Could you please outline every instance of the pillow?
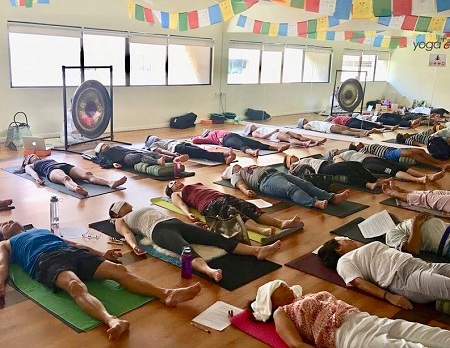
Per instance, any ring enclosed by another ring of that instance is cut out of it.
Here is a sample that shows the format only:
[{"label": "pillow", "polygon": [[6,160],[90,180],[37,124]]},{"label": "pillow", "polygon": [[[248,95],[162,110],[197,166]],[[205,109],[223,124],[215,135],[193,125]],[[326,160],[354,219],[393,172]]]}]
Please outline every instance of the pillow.
[{"label": "pillow", "polygon": [[409,166],[413,166],[417,165],[417,161],[415,159],[408,157],[402,157],[402,155],[399,159],[399,162]]},{"label": "pillow", "polygon": [[[153,176],[159,177],[163,177],[173,175],[174,170],[174,166],[173,163],[169,163],[164,166],[156,165],[150,165],[146,163],[140,162],[134,166],[134,169],[138,172],[147,174]],[[181,165],[181,171],[182,173],[185,169],[184,165]]]}]

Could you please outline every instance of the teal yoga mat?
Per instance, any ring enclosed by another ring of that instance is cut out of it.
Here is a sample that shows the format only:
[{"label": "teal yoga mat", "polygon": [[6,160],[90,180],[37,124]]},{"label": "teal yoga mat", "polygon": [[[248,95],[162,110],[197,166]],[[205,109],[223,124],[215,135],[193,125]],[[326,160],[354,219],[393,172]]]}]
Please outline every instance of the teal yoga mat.
[{"label": "teal yoga mat", "polygon": [[[86,181],[77,181],[77,184],[81,185],[88,192],[88,196],[84,196],[75,192],[71,191],[61,184],[56,184],[50,181],[46,178],[41,178],[45,181],[45,186],[58,191],[72,196],[81,199],[87,198],[104,194],[126,189],[123,187],[119,187],[114,189],[106,186],[95,185],[90,183]],[[26,173],[16,173],[14,172],[20,169],[19,165],[14,167],[1,168],[4,170],[20,177],[34,182],[34,180],[31,176]]]},{"label": "teal yoga mat", "polygon": [[[67,292],[63,291],[58,291],[54,293],[48,288],[33,279],[17,265],[13,264],[9,268],[9,278],[12,286],[39,305],[44,309],[69,326],[77,332],[88,331],[102,324],[101,322],[93,318],[81,310]],[[153,300],[154,298],[137,295],[129,292],[113,281],[109,280],[102,281],[94,280],[86,282],[89,292],[103,303],[108,311],[115,316],[120,316]]]}]

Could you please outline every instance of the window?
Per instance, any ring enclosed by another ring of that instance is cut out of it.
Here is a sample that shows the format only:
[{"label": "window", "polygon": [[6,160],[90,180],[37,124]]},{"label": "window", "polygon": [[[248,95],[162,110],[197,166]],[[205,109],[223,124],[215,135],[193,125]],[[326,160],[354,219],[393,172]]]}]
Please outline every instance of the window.
[{"label": "window", "polygon": [[[10,62],[11,87],[35,87],[40,86],[45,87],[58,86],[62,86],[62,66],[79,66],[80,38],[80,33],[73,30],[49,27],[42,27],[39,31],[37,27],[31,25],[23,26],[12,23],[8,23],[8,31]],[[80,78],[79,73],[72,72],[66,74],[66,84],[69,86],[75,86],[80,84]]]},{"label": "window", "polygon": [[324,49],[318,48],[310,49],[308,48],[305,53],[304,61],[303,82],[329,82],[330,73],[331,65],[331,49]]},{"label": "window", "polygon": [[[84,33],[83,36],[84,60],[85,66],[113,66],[113,85],[125,86],[125,36],[112,36],[112,35]],[[85,80],[93,79],[98,81],[105,85],[110,85],[110,73],[108,69],[100,69],[96,70],[90,69],[85,70]]]},{"label": "window", "polygon": [[262,53],[261,68],[261,83],[281,83],[281,74],[283,54],[283,45],[264,45]]},{"label": "window", "polygon": [[284,53],[283,66],[282,83],[302,82],[303,68],[303,61],[304,49],[297,47],[290,47],[286,47]]},{"label": "window", "polygon": [[168,85],[203,85],[211,83],[212,49],[213,45],[213,41],[209,39],[200,40],[202,39],[177,38],[169,38],[168,55]]},{"label": "window", "polygon": [[256,44],[248,43],[230,42],[228,61],[228,75],[227,84],[257,84],[259,81],[260,59],[261,55],[261,44]]},{"label": "window", "polygon": [[[361,80],[364,79],[365,74],[361,74],[358,77],[358,71],[363,71],[367,72],[367,81],[387,81],[387,76],[390,56],[389,52],[365,52],[357,50],[345,50],[343,57],[342,70],[346,70],[341,75],[341,82],[342,82],[349,78],[356,78]],[[348,71],[355,71],[353,73]]]}]

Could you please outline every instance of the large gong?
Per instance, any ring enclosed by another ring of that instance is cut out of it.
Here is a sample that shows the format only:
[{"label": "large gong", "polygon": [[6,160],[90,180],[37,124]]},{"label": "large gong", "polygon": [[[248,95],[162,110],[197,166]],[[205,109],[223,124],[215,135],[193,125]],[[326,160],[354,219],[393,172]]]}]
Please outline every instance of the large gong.
[{"label": "large gong", "polygon": [[82,83],[75,92],[72,103],[72,117],[74,125],[81,135],[91,139],[96,138],[103,134],[107,127],[110,121],[112,113],[112,102],[107,90],[102,83],[95,80],[89,80]]},{"label": "large gong", "polygon": [[351,78],[343,82],[340,87],[337,95],[338,103],[342,109],[348,112],[353,112],[358,106],[362,102],[364,95],[363,89],[361,83],[357,79]]}]

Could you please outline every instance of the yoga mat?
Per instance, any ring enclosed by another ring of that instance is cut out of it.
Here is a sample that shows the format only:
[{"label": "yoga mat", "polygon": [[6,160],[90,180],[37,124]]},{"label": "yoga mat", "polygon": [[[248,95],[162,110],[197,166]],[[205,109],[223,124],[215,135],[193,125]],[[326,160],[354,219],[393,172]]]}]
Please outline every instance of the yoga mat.
[{"label": "yoga mat", "polygon": [[391,197],[382,201],[380,201],[381,204],[395,207],[418,212],[426,212],[436,216],[447,218],[450,218],[450,215],[443,212],[426,208],[417,206],[413,206],[409,205],[405,202],[403,202]]},{"label": "yoga mat", "polygon": [[[195,163],[201,164],[207,166],[213,166],[222,165],[225,163],[221,162],[218,162],[206,159],[194,158],[189,158],[189,161]],[[236,162],[235,160],[234,162]]]},{"label": "yoga mat", "polygon": [[[368,239],[363,236],[358,226],[358,224],[364,221],[364,218],[359,217],[342,226],[331,231],[331,233],[341,236],[343,236],[365,243],[369,243],[374,241],[378,241],[385,244],[385,234],[378,237]],[[427,261],[439,263],[450,263],[450,258],[445,256],[436,254],[431,252],[422,251],[416,256],[422,259]]]},{"label": "yoga mat", "polygon": [[[248,231],[248,235],[250,239],[263,245],[270,244],[284,237],[302,229],[304,225],[302,223],[297,227],[295,227],[281,230],[277,228],[274,235],[270,236],[266,236],[252,231]],[[171,200],[169,198],[161,197],[151,198],[151,203],[158,206],[162,207],[174,212],[184,215],[181,209],[172,204]],[[191,212],[199,218],[205,223],[205,218],[195,209],[191,208]],[[260,226],[265,226],[264,224]]]},{"label": "yoga mat", "polygon": [[[205,274],[194,271],[194,274],[220,286],[225,289],[231,291],[236,289],[273,271],[281,267],[279,264],[266,260],[258,260],[255,256],[243,255],[229,254],[218,248],[213,248],[221,251],[224,255],[209,259],[205,259],[210,267],[215,269],[222,268],[223,276],[221,281],[217,283]],[[154,257],[178,267],[181,267],[179,256],[174,257],[160,252],[154,248],[149,248],[150,246],[140,244],[141,247]],[[103,228],[98,230],[107,234],[111,231],[112,224],[107,220],[88,225],[94,229]],[[204,249],[213,247],[200,246]],[[197,244],[195,248],[200,255],[200,250],[197,249]],[[106,227],[105,221],[110,227]]]},{"label": "yoga mat", "polygon": [[[45,177],[42,177],[45,186],[58,191],[72,196],[81,199],[92,197],[125,189],[124,187],[112,188],[105,186],[95,185],[90,183],[86,181],[74,181],[88,191],[88,195],[84,196],[75,192],[71,191],[61,184],[57,184],[50,181]],[[18,176],[25,179],[35,182],[35,181],[31,176],[26,173],[15,173],[15,171],[20,169],[20,166],[11,167],[3,168],[2,169],[8,172]]]},{"label": "yoga mat", "polygon": [[[80,309],[67,292],[63,291],[58,291],[54,293],[48,288],[33,279],[17,265],[11,264],[9,268],[9,278],[13,287],[73,329],[78,332],[88,331],[103,323],[91,317]],[[139,307],[152,300],[154,298],[137,295],[129,292],[113,281],[109,280],[100,281],[96,280],[86,281],[86,284],[90,293],[101,301],[112,315],[119,316]]]},{"label": "yoga mat", "polygon": [[266,322],[256,321],[253,317],[252,313],[248,310],[244,311],[230,318],[231,324],[238,329],[249,335],[274,348],[286,348],[288,347],[284,341],[280,337],[276,331],[274,322],[272,321]]},{"label": "yoga mat", "polygon": [[[347,200],[336,205],[330,204],[323,210],[311,207],[307,207],[301,206],[308,209],[314,210],[330,215],[338,217],[345,217],[367,208],[370,206],[361,204]],[[266,196],[260,193],[258,193],[262,196],[273,198],[291,205],[299,205],[294,202],[285,198],[275,197]],[[228,187],[233,188],[229,180],[220,180],[213,183],[219,185]]]}]

